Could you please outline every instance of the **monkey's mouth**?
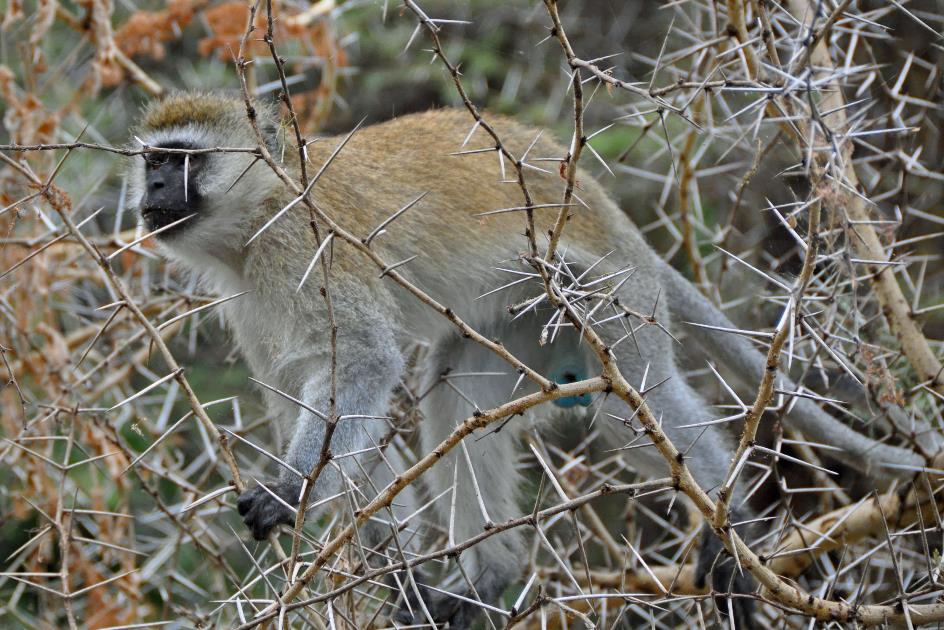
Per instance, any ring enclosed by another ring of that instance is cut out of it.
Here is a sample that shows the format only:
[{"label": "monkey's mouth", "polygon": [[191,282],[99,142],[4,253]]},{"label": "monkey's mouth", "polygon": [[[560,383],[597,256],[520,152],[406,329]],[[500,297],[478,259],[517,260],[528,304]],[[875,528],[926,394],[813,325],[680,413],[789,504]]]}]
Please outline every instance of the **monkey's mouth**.
[{"label": "monkey's mouth", "polygon": [[175,234],[184,229],[194,221],[195,217],[195,213],[191,211],[180,209],[173,209],[155,206],[148,206],[141,209],[141,215],[144,221],[145,225],[149,231],[162,230],[157,236],[159,238],[169,236]]}]

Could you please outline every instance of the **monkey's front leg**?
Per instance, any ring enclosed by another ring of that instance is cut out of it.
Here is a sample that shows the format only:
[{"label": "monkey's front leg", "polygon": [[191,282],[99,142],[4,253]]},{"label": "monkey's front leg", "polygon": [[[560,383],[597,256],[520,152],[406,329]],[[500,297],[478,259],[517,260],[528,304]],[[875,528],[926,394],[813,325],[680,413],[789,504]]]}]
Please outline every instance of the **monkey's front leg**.
[{"label": "monkey's front leg", "polygon": [[[294,525],[302,488],[303,476],[310,476],[320,458],[326,434],[327,420],[307,410],[302,410],[297,418],[296,427],[285,460],[292,468],[282,467],[278,478],[247,490],[237,499],[237,509],[256,541],[266,539],[270,531],[279,524]],[[324,497],[326,488],[334,489],[339,486],[337,470],[329,462],[320,473],[310,497]],[[317,394],[318,385],[312,384],[305,388],[311,396],[302,397],[314,410],[319,408],[307,402],[322,399]],[[347,441],[340,436],[336,441],[333,435],[330,450],[332,454]],[[339,420],[334,433],[343,435],[350,429],[344,426],[345,420]]]},{"label": "monkey's front leg", "polygon": [[[237,500],[238,512],[256,540],[265,540],[273,528],[281,524],[294,525],[302,489],[303,476],[310,476],[320,457],[326,433],[327,420],[307,410],[301,410],[298,415],[292,440],[285,459],[291,468],[283,466],[280,470],[278,479],[268,481],[261,485],[248,489]],[[321,497],[326,487],[334,488],[338,486],[338,471],[329,463],[321,472],[309,497]],[[303,401],[313,409],[319,409],[314,403],[324,398],[318,395],[318,386],[312,382],[306,389]],[[331,451],[335,450],[343,440],[332,437]],[[334,434],[343,433],[347,430],[340,420]]]},{"label": "monkey's front leg", "polygon": [[[337,373],[336,411],[338,418],[329,449],[333,459],[322,470],[309,497],[315,501],[345,491],[344,477],[360,479],[362,469],[371,469],[370,465],[359,467],[347,454],[364,449],[380,440],[388,427],[384,417],[390,394],[399,378],[402,362],[395,342],[389,338],[368,347],[352,347],[350,343],[339,347]],[[299,412],[296,427],[285,460],[294,470],[285,467],[280,471],[279,479],[248,490],[239,497],[237,504],[239,513],[257,541],[265,539],[273,528],[280,524],[294,525],[303,477],[311,474],[320,460],[327,429],[326,418],[330,408],[330,371],[320,368],[302,389],[302,401],[309,407],[323,413],[323,417],[304,409]],[[370,457],[370,452],[353,457]]]}]

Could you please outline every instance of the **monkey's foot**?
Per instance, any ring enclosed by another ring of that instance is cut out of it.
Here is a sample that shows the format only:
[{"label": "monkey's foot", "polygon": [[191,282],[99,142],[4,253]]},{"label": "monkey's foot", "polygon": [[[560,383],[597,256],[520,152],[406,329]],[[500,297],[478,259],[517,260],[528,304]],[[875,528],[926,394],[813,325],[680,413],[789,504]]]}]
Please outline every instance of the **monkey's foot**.
[{"label": "monkey's foot", "polygon": [[736,628],[749,628],[753,626],[754,601],[749,597],[754,588],[753,580],[748,572],[739,570],[734,561],[727,553],[719,538],[706,526],[703,531],[700,550],[696,565],[695,585],[703,588],[710,574],[715,606],[724,618],[731,613]]},{"label": "monkey's foot", "polygon": [[[438,628],[445,628],[447,623],[450,630],[467,630],[480,615],[482,609],[473,603],[433,591],[419,584],[423,600],[427,610]],[[399,625],[411,626],[416,625],[428,625],[429,620],[418,601],[412,587],[403,585],[408,592],[407,601],[402,602],[393,619]],[[462,594],[469,599],[474,599],[474,595],[470,592]]]},{"label": "monkey's foot", "polygon": [[293,509],[298,503],[300,489],[298,485],[282,482],[270,482],[266,484],[268,490],[260,485],[244,492],[237,500],[237,509],[256,540],[265,540],[272,529],[279,524],[294,525],[296,513]]}]

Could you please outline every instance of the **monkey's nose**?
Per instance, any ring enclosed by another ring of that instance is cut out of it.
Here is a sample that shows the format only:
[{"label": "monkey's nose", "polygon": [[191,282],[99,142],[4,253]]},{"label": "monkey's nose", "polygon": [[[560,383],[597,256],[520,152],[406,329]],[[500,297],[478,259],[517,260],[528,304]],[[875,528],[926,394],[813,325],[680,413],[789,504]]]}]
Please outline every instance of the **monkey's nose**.
[{"label": "monkey's nose", "polygon": [[165,185],[163,179],[151,179],[151,186],[152,190],[157,190],[162,189]]}]

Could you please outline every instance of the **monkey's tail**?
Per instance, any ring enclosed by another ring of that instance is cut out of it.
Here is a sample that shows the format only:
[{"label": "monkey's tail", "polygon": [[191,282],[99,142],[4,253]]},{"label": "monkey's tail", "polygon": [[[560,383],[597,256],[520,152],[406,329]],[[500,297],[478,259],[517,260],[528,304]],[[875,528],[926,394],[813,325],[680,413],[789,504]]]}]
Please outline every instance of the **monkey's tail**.
[{"label": "monkey's tail", "polygon": [[[910,450],[881,443],[858,432],[831,416],[810,399],[798,396],[787,418],[790,424],[800,430],[808,440],[836,447],[842,451],[827,451],[829,455],[883,482],[910,477],[921,467],[926,465],[924,458]],[[712,357],[713,362],[727,366],[747,385],[757,386],[766,368],[766,357],[753,346],[744,335],[688,325],[685,332]],[[660,261],[662,283],[665,288],[669,311],[677,327],[685,322],[716,328],[733,330],[737,327],[686,279],[667,263]],[[788,391],[797,391],[797,387],[791,379],[781,372],[778,379],[778,388]]]}]

